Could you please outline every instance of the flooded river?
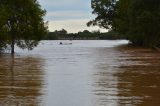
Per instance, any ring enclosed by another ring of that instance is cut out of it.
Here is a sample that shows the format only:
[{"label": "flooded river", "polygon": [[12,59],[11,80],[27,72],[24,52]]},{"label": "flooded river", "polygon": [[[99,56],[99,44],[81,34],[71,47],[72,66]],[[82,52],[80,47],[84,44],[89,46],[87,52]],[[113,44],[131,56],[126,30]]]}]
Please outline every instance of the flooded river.
[{"label": "flooded river", "polygon": [[[32,51],[22,50],[16,48],[16,52],[15,56],[10,56],[10,54],[0,54],[0,106],[160,106],[160,53],[147,49],[129,47],[125,45],[129,42],[124,40],[108,41],[79,41],[41,41],[39,46]],[[59,45],[60,42],[64,43]]]}]

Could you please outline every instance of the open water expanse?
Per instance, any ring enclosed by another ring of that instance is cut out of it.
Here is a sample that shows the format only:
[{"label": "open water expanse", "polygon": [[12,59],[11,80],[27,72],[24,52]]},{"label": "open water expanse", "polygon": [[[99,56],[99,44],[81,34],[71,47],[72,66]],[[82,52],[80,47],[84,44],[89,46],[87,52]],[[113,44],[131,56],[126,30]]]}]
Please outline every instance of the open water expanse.
[{"label": "open water expanse", "polygon": [[[10,54],[0,54],[0,106],[160,106],[160,53],[148,49],[131,47],[127,47],[128,41],[124,40],[114,40],[110,41],[106,40],[92,40],[86,41],[80,40],[78,41],[44,41],[40,42],[39,46],[32,51],[22,50],[16,48],[15,56],[11,56]],[[62,42],[62,46],[58,44]]]}]

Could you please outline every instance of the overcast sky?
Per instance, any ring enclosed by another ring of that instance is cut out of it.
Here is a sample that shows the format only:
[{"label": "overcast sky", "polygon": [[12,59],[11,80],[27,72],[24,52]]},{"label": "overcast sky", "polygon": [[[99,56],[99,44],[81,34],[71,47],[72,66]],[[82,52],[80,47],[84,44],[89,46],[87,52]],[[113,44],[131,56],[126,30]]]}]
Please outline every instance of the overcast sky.
[{"label": "overcast sky", "polygon": [[67,30],[70,33],[74,33],[80,31],[82,31],[86,29],[91,31],[100,29],[102,32],[106,31],[105,29],[101,29],[98,27],[87,27],[86,24],[89,20],[94,19],[94,15],[91,14],[92,9],[91,8],[91,0],[38,0],[42,7],[43,9],[44,7],[47,11],[47,14],[45,18],[46,21],[49,21],[49,30],[52,31],[59,30],[63,28]]}]

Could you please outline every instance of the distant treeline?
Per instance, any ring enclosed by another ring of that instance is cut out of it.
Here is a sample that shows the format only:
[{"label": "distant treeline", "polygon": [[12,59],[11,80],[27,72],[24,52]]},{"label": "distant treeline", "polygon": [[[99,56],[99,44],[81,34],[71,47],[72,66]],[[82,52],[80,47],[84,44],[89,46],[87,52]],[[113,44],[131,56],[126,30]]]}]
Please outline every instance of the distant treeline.
[{"label": "distant treeline", "polygon": [[123,37],[118,35],[116,32],[112,31],[106,32],[107,33],[102,33],[99,31],[95,31],[91,32],[87,30],[81,31],[83,32],[73,33],[66,33],[68,32],[64,29],[58,31],[57,30],[53,32],[49,32],[44,38],[44,40],[103,40],[107,39],[108,40],[123,39]]}]

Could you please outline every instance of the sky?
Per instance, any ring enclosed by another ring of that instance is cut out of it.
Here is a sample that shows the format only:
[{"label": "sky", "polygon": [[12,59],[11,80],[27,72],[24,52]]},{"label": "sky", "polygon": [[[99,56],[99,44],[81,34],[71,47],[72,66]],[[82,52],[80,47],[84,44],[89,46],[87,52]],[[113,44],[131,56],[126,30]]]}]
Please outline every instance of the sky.
[{"label": "sky", "polygon": [[48,12],[47,13],[44,20],[49,22],[48,28],[49,26],[49,31],[53,31],[58,30],[65,29],[70,33],[76,33],[80,31],[87,30],[92,31],[96,30],[100,30],[102,32],[106,32],[106,30],[105,29],[101,29],[98,27],[87,27],[86,24],[89,21],[93,19],[94,19],[95,16],[92,13],[91,4],[91,0],[38,0],[43,9],[44,9]]}]

